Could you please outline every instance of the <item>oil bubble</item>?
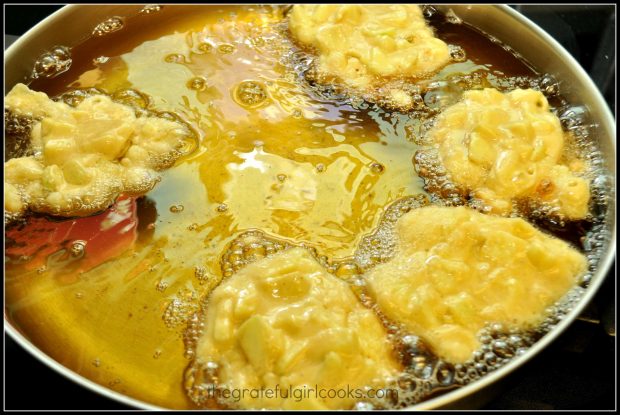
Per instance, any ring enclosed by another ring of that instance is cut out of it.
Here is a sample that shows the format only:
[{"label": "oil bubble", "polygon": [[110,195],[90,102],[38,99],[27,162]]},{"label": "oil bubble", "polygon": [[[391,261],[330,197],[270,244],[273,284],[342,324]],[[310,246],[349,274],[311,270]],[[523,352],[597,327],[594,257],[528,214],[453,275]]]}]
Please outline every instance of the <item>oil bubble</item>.
[{"label": "oil bubble", "polygon": [[98,65],[105,64],[110,58],[106,56],[100,56],[93,59],[93,63],[94,65]]},{"label": "oil bubble", "polygon": [[166,307],[162,317],[166,326],[169,328],[173,328],[187,322],[193,314],[197,312],[199,307],[193,292],[185,290],[180,292],[170,301]]},{"label": "oil bubble", "polygon": [[121,380],[117,378],[109,382],[108,383],[109,386],[115,386],[121,383]]},{"label": "oil bubble", "polygon": [[465,50],[461,47],[457,45],[451,45],[453,44],[449,45],[449,51],[451,59],[456,62],[462,62],[466,60],[466,54]]},{"label": "oil bubble", "polygon": [[185,58],[183,55],[179,54],[169,54],[165,56],[164,60],[168,63],[183,63],[185,62]]},{"label": "oil bubble", "polygon": [[427,18],[429,18],[433,16],[437,13],[437,9],[433,6],[429,5],[423,5],[422,8],[423,15]]},{"label": "oil bubble", "polygon": [[63,46],[54,46],[51,51],[42,54],[35,62],[33,70],[31,74],[31,79],[37,79],[41,77],[52,78],[68,70],[72,63],[70,48]]},{"label": "oil bubble", "polygon": [[385,168],[382,164],[376,162],[372,162],[370,166],[371,171],[376,174],[380,174],[384,172]]},{"label": "oil bubble", "polygon": [[455,24],[460,24],[463,22],[462,21],[455,13],[452,9],[449,9],[445,14],[445,18],[448,23]]},{"label": "oil bubble", "polygon": [[112,99],[116,102],[126,105],[130,106],[136,109],[146,109],[149,105],[149,97],[133,89],[122,89],[117,91],[112,94]]},{"label": "oil bubble", "polygon": [[547,96],[554,96],[558,94],[560,89],[559,83],[552,75],[546,74],[541,79],[539,84],[542,92]]},{"label": "oil bubble", "polygon": [[232,241],[222,256],[221,264],[223,276],[229,276],[236,272],[248,264],[273,253],[286,249],[291,246],[288,242],[271,237],[259,231],[250,231],[242,234]]},{"label": "oil bubble", "polygon": [[255,108],[260,106],[265,103],[268,97],[266,90],[262,83],[255,81],[243,81],[233,90],[233,99],[240,105],[247,108]]},{"label": "oil bubble", "polygon": [[338,265],[335,272],[335,275],[343,279],[348,280],[362,273],[360,269],[358,265],[353,262],[345,262]]},{"label": "oil bubble", "polygon": [[190,89],[198,91],[204,91],[207,87],[207,82],[205,78],[201,77],[194,77],[188,81],[187,86]]},{"label": "oil bubble", "polygon": [[198,50],[199,50],[204,53],[208,53],[212,51],[213,50],[213,46],[211,44],[207,43],[200,43],[198,46]]},{"label": "oil bubble", "polygon": [[73,242],[70,249],[71,256],[75,258],[80,258],[84,256],[85,252],[86,245],[86,241],[80,240],[78,240]]},{"label": "oil bubble", "polygon": [[375,409],[373,405],[371,403],[365,402],[357,402],[354,407],[354,410],[359,411],[371,411]]},{"label": "oil bubble", "polygon": [[157,283],[156,288],[156,290],[160,292],[163,292],[168,288],[169,284],[165,281],[161,280]]},{"label": "oil bubble", "polygon": [[222,54],[232,54],[235,50],[235,49],[234,45],[228,44],[222,44],[217,47],[218,52]]},{"label": "oil bubble", "polygon": [[196,266],[194,270],[194,275],[198,281],[202,283],[203,282],[207,281],[209,279],[209,275],[206,267],[200,266]]},{"label": "oil bubble", "polygon": [[458,85],[452,82],[442,81],[435,81],[428,85],[427,91],[424,96],[424,102],[426,106],[432,109],[442,109],[457,102],[460,98],[463,91]]},{"label": "oil bubble", "polygon": [[439,384],[443,386],[447,386],[452,384],[454,380],[454,367],[450,364],[444,362],[440,362],[436,368],[436,377]]}]

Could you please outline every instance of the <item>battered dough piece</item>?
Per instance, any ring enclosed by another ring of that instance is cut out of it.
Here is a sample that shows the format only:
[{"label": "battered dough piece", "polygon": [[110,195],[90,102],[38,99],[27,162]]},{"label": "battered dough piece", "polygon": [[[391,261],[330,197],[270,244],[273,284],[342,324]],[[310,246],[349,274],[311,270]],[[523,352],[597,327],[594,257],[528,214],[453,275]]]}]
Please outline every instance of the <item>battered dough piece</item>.
[{"label": "battered dough piece", "polygon": [[526,199],[530,204],[546,206],[550,214],[574,220],[586,217],[589,210],[589,182],[577,174],[584,172],[584,163],[577,160],[566,161],[565,138],[559,119],[549,110],[548,103],[542,92],[520,89],[504,94],[494,89],[464,92],[462,101],[448,108],[439,116],[435,125],[428,133],[430,140],[438,146],[439,156],[452,181],[495,213],[506,215],[514,210],[513,202]]},{"label": "battered dough piece", "polygon": [[544,311],[576,284],[578,277],[586,271],[586,258],[564,242],[544,234],[520,218],[505,218],[486,215],[465,207],[445,207],[429,206],[414,210],[402,217],[397,224],[397,252],[392,259],[371,269],[365,276],[371,295],[388,318],[401,323],[412,333],[420,336],[428,342],[437,355],[453,363],[465,362],[480,345],[476,335],[486,324],[498,322],[519,329],[533,327],[540,323]]},{"label": "battered dough piece", "polygon": [[108,207],[120,193],[141,194],[151,189],[159,179],[156,171],[171,165],[180,155],[179,149],[190,136],[188,129],[179,123],[157,117],[143,117],[137,118],[132,108],[112,101],[109,97],[102,95],[88,97],[74,108],[62,102],[53,102],[44,93],[33,91],[23,84],[17,84],[5,98],[5,107],[15,114],[36,120],[30,134],[33,156],[14,158],[5,163],[5,216],[14,217],[28,210],[63,216],[81,216],[91,214]]},{"label": "battered dough piece", "polygon": [[[248,265],[216,288],[209,297],[205,321],[205,331],[197,344],[196,355],[204,362],[216,362],[219,366],[218,379],[229,388],[268,389],[275,390],[276,386],[286,394],[290,385],[294,389],[319,387],[323,389],[360,388],[367,386],[384,386],[388,378],[396,374],[399,368],[393,357],[384,329],[374,313],[361,305],[346,283],[328,273],[303,248],[293,248]],[[242,398],[237,404],[243,408],[324,409],[349,409],[356,402],[349,397],[321,399],[313,395],[298,402],[292,395],[285,399],[281,395],[276,397]]]},{"label": "battered dough piece", "polygon": [[[449,62],[450,58],[448,46],[442,41],[434,36],[431,28],[426,24],[420,7],[416,5],[295,5],[290,15],[290,29],[295,38],[301,43],[317,50],[319,57],[319,71],[337,77],[354,89],[363,91],[383,84],[388,77],[410,77],[417,78],[425,76],[436,71]],[[402,90],[394,89],[386,93],[396,106],[405,107],[411,105],[411,97]]]}]

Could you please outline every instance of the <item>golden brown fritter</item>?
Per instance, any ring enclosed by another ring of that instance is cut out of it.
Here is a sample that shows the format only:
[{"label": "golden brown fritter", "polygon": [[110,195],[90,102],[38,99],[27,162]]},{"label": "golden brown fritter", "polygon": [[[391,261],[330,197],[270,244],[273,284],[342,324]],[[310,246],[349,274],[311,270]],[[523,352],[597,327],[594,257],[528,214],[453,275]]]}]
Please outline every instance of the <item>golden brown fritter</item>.
[{"label": "golden brown fritter", "polygon": [[[445,167],[451,181],[475,199],[479,200],[487,210],[497,214],[508,215],[516,209],[515,203],[520,201],[545,207],[547,214],[573,220],[585,218],[588,214],[590,194],[588,181],[583,176],[585,165],[581,160],[566,160],[566,139],[559,120],[549,109],[549,105],[543,94],[537,91],[517,89],[508,93],[502,93],[494,89],[485,89],[465,92],[461,101],[442,112],[433,127],[428,133],[428,138],[437,148],[441,164]],[[430,172],[421,168],[420,174],[424,175]]]},{"label": "golden brown fritter", "polygon": [[369,270],[365,275],[370,293],[383,313],[389,318],[404,325],[408,330],[426,340],[438,356],[455,363],[466,361],[480,346],[476,334],[487,324],[496,322],[519,329],[532,328],[540,323],[546,309],[563,296],[586,270],[586,258],[563,241],[546,235],[520,218],[506,218],[486,215],[465,207],[445,207],[429,206],[413,210],[401,218],[397,224],[397,241],[396,254],[392,259]]}]

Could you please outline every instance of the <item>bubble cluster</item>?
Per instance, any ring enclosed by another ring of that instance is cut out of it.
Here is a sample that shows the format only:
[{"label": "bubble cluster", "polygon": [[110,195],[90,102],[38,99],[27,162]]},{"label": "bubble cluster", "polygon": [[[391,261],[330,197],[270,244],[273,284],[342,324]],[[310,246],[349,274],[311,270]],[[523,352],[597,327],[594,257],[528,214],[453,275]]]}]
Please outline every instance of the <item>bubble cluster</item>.
[{"label": "bubble cluster", "polygon": [[424,179],[425,190],[431,195],[431,199],[434,203],[452,206],[459,206],[466,203],[467,192],[457,187],[451,180],[444,166],[436,149],[431,148],[427,149],[419,150],[415,153],[413,161],[416,172]]},{"label": "bubble cluster", "polygon": [[47,78],[52,78],[67,71],[70,67],[72,63],[71,52],[70,48],[63,46],[54,46],[51,50],[40,55],[35,62],[31,75],[31,79],[37,79],[42,77]]},{"label": "bubble cluster", "polygon": [[401,199],[387,207],[377,228],[374,232],[363,238],[354,256],[356,262],[364,270],[378,263],[384,262],[392,257],[395,247],[395,240],[394,227],[399,218],[406,213],[414,209],[427,205],[429,201],[425,195],[419,193],[419,195],[408,197]]},{"label": "bubble cluster", "polygon": [[192,291],[187,289],[183,289],[170,301],[166,307],[162,317],[166,326],[169,328],[173,328],[181,325],[185,323],[197,312],[199,308],[197,295]]},{"label": "bubble cluster", "polygon": [[163,292],[168,288],[169,284],[169,283],[163,280],[160,280],[156,285],[156,290],[160,292]]},{"label": "bubble cluster", "polygon": [[454,45],[450,44],[449,47],[450,56],[453,62],[464,62],[467,58],[465,50],[461,47],[457,45]]},{"label": "bubble cluster", "polygon": [[5,108],[4,114],[5,148],[5,156],[7,160],[13,158],[28,156],[32,155],[33,151],[30,144],[30,134],[33,126],[38,120],[34,119],[34,118],[22,115]]},{"label": "bubble cluster", "polygon": [[83,88],[81,89],[76,89],[62,94],[54,98],[55,101],[61,101],[73,107],[75,107],[85,100],[86,98],[91,97],[97,95],[104,95],[103,91],[96,88]]},{"label": "bubble cluster", "polygon": [[222,394],[215,392],[219,389],[226,390],[226,385],[218,385],[218,378],[217,373],[218,365],[214,362],[208,362],[203,365],[190,365],[186,370],[184,374],[184,385],[189,398],[199,407],[206,408],[215,408],[223,406],[230,407],[226,402],[222,402],[221,398]]},{"label": "bubble cluster", "polygon": [[194,275],[201,285],[207,282],[208,282],[214,278],[209,272],[207,268],[203,266],[196,266],[194,270]]},{"label": "bubble cluster", "polygon": [[92,34],[95,36],[103,36],[117,31],[122,29],[124,25],[124,22],[122,18],[117,16],[114,16],[98,24],[93,30]]},{"label": "bubble cluster", "polygon": [[250,231],[242,234],[233,240],[223,255],[221,261],[221,267],[224,277],[229,277],[248,264],[253,262],[266,256],[285,249],[290,248],[292,244],[284,240],[280,240],[276,238],[270,237],[260,231]]},{"label": "bubble cluster", "polygon": [[146,109],[150,106],[150,98],[146,95],[136,90],[132,89],[119,89],[112,94],[111,97],[114,101],[132,107],[137,110]]},{"label": "bubble cluster", "polygon": [[202,333],[204,328],[204,312],[206,305],[204,300],[202,306],[199,311],[195,313],[189,318],[187,326],[183,333],[183,341],[185,348],[185,357],[189,359],[193,359],[195,352],[196,344]]},{"label": "bubble cluster", "polygon": [[150,5],[146,5],[141,9],[139,13],[144,14],[150,14],[158,12],[162,10],[163,8],[163,6],[154,4],[148,4]]}]

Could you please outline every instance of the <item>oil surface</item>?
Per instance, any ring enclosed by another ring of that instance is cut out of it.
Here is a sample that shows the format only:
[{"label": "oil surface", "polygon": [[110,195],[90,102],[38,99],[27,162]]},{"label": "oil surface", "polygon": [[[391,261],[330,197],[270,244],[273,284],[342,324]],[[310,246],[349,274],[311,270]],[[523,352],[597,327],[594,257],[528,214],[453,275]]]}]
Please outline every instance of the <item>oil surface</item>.
[{"label": "oil surface", "polygon": [[[226,248],[242,233],[255,230],[314,248],[333,263],[352,259],[364,237],[375,230],[386,207],[402,198],[424,194],[423,183],[411,165],[426,119],[458,98],[461,89],[477,85],[512,86],[533,82],[539,75],[515,56],[468,26],[446,22],[435,14],[431,19],[439,37],[454,46],[454,62],[425,83],[423,108],[408,114],[390,113],[368,103],[351,103],[345,97],[315,90],[302,76],[304,55],[287,38],[282,8],[239,6],[165,6],[130,17],[121,17],[121,28],[107,29],[105,24],[90,39],[71,49],[72,67],[54,78],[36,78],[29,87],[56,96],[73,89],[95,87],[113,95],[131,87],[150,97],[150,109],[176,112],[200,134],[200,147],[165,173],[153,191],[130,206],[118,206],[95,226],[116,232],[105,240],[117,248],[105,250],[93,233],[88,241],[72,240],[71,230],[60,231],[56,222],[44,222],[56,232],[54,241],[39,242],[36,232],[20,241],[7,240],[6,290],[7,316],[34,344],[68,368],[104,386],[152,404],[170,408],[194,408],[183,387],[184,371],[188,364],[183,336],[188,321],[199,308],[200,300],[223,277],[222,256]],[[19,247],[40,253],[15,255]]]}]

